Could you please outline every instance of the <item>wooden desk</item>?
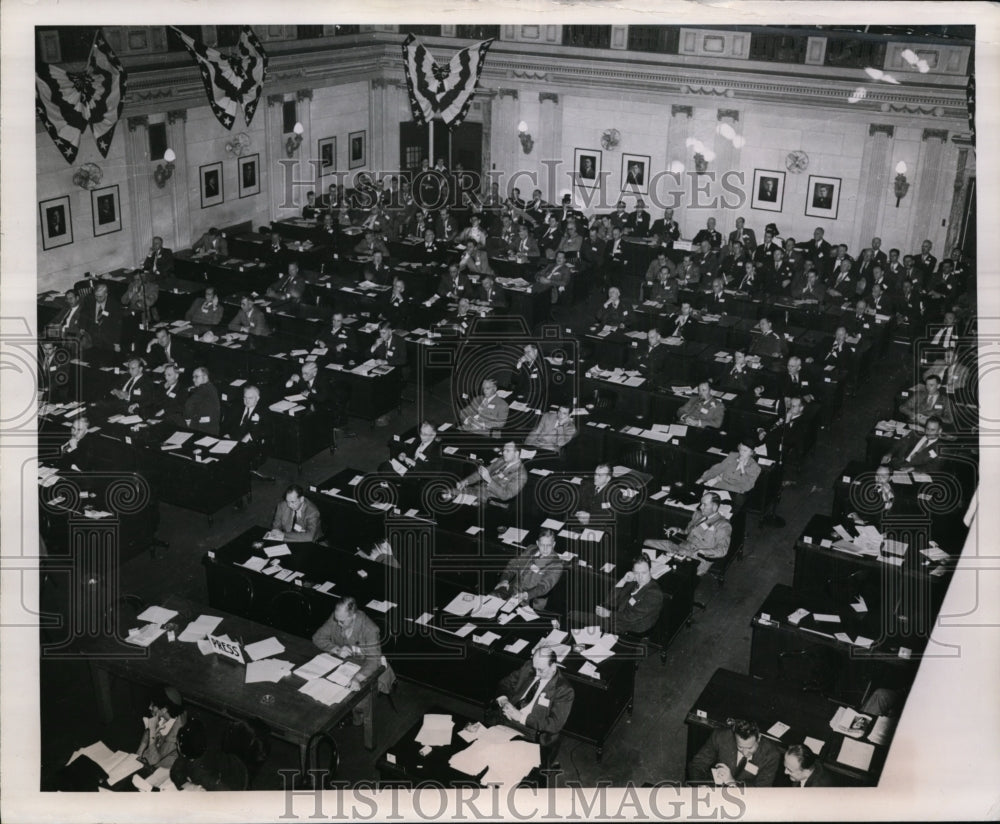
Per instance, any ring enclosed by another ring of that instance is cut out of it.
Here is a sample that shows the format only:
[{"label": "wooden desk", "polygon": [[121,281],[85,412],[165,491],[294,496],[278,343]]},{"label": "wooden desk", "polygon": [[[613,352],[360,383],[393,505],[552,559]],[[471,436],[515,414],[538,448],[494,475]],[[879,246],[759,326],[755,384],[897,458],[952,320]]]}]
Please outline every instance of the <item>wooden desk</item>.
[{"label": "wooden desk", "polygon": [[[90,665],[98,698],[98,708],[104,723],[110,723],[115,713],[111,698],[111,676],[146,685],[166,684],[178,689],[186,702],[227,717],[258,721],[266,725],[274,735],[299,746],[300,768],[304,773],[307,745],[314,735],[332,730],[349,712],[376,689],[381,667],[355,692],[342,701],[329,707],[298,691],[304,681],[293,674],[277,682],[245,683],[245,666],[217,654],[202,655],[196,644],[177,641],[170,643],[164,634],[145,650],[124,644],[113,637],[91,637],[79,644]],[[275,636],[286,649],[278,657],[300,666],[320,652],[310,642],[260,624],[170,595],[161,605],[179,612],[172,622],[181,629],[204,612],[222,616],[223,620],[216,631],[247,644]],[[364,729],[365,747],[373,750],[375,742],[372,714],[366,714]],[[119,611],[121,636],[125,636],[130,625],[141,623],[124,619]]]},{"label": "wooden desk", "polygon": [[[807,736],[824,742],[819,757],[823,764],[847,785],[873,786],[877,785],[890,745],[876,745],[871,764],[863,771],[839,762],[837,758],[846,736],[833,731],[828,724],[841,704],[816,694],[790,688],[779,681],[765,680],[718,668],[688,712],[685,721],[687,728],[687,762],[691,761],[713,730],[725,728],[730,717],[756,722],[765,737],[769,738],[783,751],[793,744],[802,744]],[[768,732],[777,721],[791,727],[779,737]],[[780,768],[775,785],[789,787],[791,783]]]}]

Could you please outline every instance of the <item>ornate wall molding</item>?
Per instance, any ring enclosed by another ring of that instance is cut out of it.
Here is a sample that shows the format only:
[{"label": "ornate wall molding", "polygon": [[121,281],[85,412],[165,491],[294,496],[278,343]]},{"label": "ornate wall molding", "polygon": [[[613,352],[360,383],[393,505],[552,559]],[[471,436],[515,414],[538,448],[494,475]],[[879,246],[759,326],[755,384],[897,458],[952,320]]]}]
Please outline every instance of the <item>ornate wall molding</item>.
[{"label": "ornate wall molding", "polygon": [[671,116],[674,117],[681,115],[685,116],[690,119],[693,118],[693,107],[684,105],[671,105]]},{"label": "ornate wall molding", "polygon": [[177,109],[175,110],[171,110],[167,112],[167,122],[171,125],[177,122],[186,122],[187,118],[187,109]]},{"label": "ornate wall molding", "polygon": [[519,100],[519,93],[517,89],[504,88],[500,88],[497,93],[500,98],[509,97],[513,98],[515,100]]},{"label": "ornate wall molding", "polygon": [[740,111],[735,109],[719,109],[717,112],[717,120],[721,121],[726,118],[730,118],[735,122],[739,122],[740,118]]},{"label": "ornate wall molding", "polygon": [[547,101],[551,101],[557,105],[559,104],[559,94],[552,92],[540,92],[538,97],[540,103]]},{"label": "ornate wall molding", "polygon": [[296,91],[296,101],[301,102],[305,100],[311,101],[313,98],[313,89],[301,89]]},{"label": "ornate wall molding", "polygon": [[282,105],[284,102],[284,95],[280,94],[271,94],[267,96],[266,102],[268,107],[270,107],[278,105]]},{"label": "ornate wall molding", "polygon": [[922,133],[922,141],[926,141],[932,139],[938,139],[946,143],[948,139],[948,131],[941,129],[924,129]]},{"label": "ornate wall molding", "polygon": [[890,139],[894,137],[894,126],[889,124],[870,124],[869,129],[869,135],[870,137],[880,133],[886,134]]},{"label": "ornate wall molding", "polygon": [[130,132],[134,132],[140,128],[148,128],[149,124],[149,117],[145,115],[140,115],[142,116],[127,117],[127,127]]}]

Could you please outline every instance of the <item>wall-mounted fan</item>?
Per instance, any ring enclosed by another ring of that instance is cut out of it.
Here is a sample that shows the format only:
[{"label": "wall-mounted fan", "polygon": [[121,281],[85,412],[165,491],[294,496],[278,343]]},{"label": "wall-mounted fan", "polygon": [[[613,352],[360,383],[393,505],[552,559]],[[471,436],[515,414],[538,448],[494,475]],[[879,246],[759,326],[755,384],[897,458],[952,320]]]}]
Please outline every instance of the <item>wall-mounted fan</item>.
[{"label": "wall-mounted fan", "polygon": [[607,150],[617,147],[621,140],[621,133],[616,129],[611,128],[604,131],[601,138],[601,143],[604,149]]}]

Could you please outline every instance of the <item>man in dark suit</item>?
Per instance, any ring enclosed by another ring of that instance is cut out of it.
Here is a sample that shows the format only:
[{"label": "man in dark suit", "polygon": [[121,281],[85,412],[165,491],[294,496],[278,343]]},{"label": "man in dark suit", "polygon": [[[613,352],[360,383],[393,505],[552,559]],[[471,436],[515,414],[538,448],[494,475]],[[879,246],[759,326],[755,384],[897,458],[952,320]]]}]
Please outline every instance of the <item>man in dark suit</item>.
[{"label": "man in dark suit", "polygon": [[668,367],[668,354],[667,347],[663,345],[661,335],[658,329],[654,327],[647,331],[647,341],[640,344],[634,352],[633,362],[635,367],[648,381],[654,387],[662,386],[669,380]]},{"label": "man in dark suit", "polygon": [[786,750],[783,762],[784,772],[795,787],[828,787],[837,786],[836,782],[813,751],[803,744],[794,744]]},{"label": "man in dark suit", "polygon": [[82,307],[82,322],[93,346],[97,348],[120,351],[123,317],[120,305],[116,302],[110,300],[107,284],[99,283],[94,287],[94,293],[84,301]]},{"label": "man in dark suit", "polygon": [[533,343],[528,343],[523,346],[523,353],[515,364],[512,376],[512,385],[516,399],[524,401],[528,400],[533,405],[545,405],[544,395],[545,381],[542,362],[539,357],[539,351],[537,345]]},{"label": "man in dark suit", "polygon": [[293,484],[286,489],[282,499],[276,506],[269,534],[275,539],[287,542],[313,542],[321,540],[323,536],[320,513],[316,505],[306,497],[301,486]]},{"label": "man in dark suit", "polygon": [[138,358],[131,358],[127,363],[129,377],[121,387],[112,390],[111,394],[119,403],[111,405],[118,407],[118,411],[130,414],[138,414],[144,416],[158,410],[158,393],[156,387],[144,371],[143,361]]},{"label": "man in dark suit", "polygon": [[603,631],[619,633],[629,632],[640,634],[647,632],[657,623],[663,604],[663,594],[658,584],[651,578],[649,558],[639,556],[633,560],[631,571],[624,576],[621,587],[616,588],[613,609],[606,606],[597,606],[593,612],[572,611],[567,619],[572,626],[579,627],[598,625]]},{"label": "man in dark suit", "polygon": [[802,245],[802,250],[809,258],[813,260],[817,271],[823,278],[830,270],[829,265],[832,254],[832,247],[830,243],[824,239],[824,229],[818,226],[814,231],[813,240]]},{"label": "man in dark suit", "polygon": [[480,303],[495,309],[506,308],[507,304],[507,298],[503,289],[498,288],[495,284],[493,276],[489,275],[484,275],[474,293],[474,300]]},{"label": "man in dark suit", "polygon": [[680,239],[680,231],[678,223],[674,218],[674,211],[671,207],[664,210],[664,217],[654,222],[651,227],[651,234],[658,235],[668,248],[672,248],[674,241]]},{"label": "man in dark suit", "polygon": [[711,249],[717,250],[721,248],[722,242],[722,234],[716,230],[716,219],[711,217],[707,219],[706,228],[700,230],[695,236],[692,242],[694,246],[699,246],[704,239],[709,242]]},{"label": "man in dark suit", "polygon": [[385,260],[386,256],[382,251],[376,250],[373,254],[372,259],[364,268],[364,277],[382,286],[388,286],[391,282],[392,276],[390,266]]},{"label": "man in dark suit", "polygon": [[941,441],[942,422],[940,418],[932,416],[926,420],[923,436],[917,432],[912,432],[897,443],[891,451],[882,457],[882,463],[890,466],[894,469],[907,471],[916,469],[928,472],[938,470],[942,464]]},{"label": "man in dark suit", "polygon": [[768,455],[773,459],[783,456],[793,469],[798,466],[805,451],[807,433],[805,420],[803,416],[803,401],[801,397],[795,396],[785,399],[785,414],[767,429],[761,427],[757,428],[758,439],[766,448]]},{"label": "man in dark suit", "polygon": [[920,254],[914,256],[914,266],[923,272],[923,281],[925,284],[929,283],[932,276],[935,272],[937,267],[937,258],[931,252],[933,243],[928,239],[922,242]]},{"label": "man in dark suit", "polygon": [[571,281],[574,274],[574,266],[566,261],[566,252],[558,251],[553,263],[546,267],[536,275],[535,281],[541,285],[549,287],[551,300],[553,304],[557,303],[561,294],[565,293],[565,288]]},{"label": "man in dark suit", "polygon": [[240,298],[240,308],[228,327],[230,331],[241,332],[246,334],[264,336],[270,335],[270,329],[263,310],[255,305],[251,297],[245,295]]},{"label": "man in dark suit", "polygon": [[256,470],[264,462],[264,451],[268,438],[267,409],[261,402],[260,391],[255,385],[246,385],[243,390],[242,404],[232,406],[224,424],[224,429],[227,438],[238,440],[250,450],[250,465],[255,476],[264,478]]},{"label": "man in dark suit", "polygon": [[[421,423],[417,438],[411,439],[413,443],[404,443],[400,441],[398,435],[393,437],[393,442],[390,446],[391,458],[407,470],[415,469],[419,472],[437,471],[441,460],[441,444],[437,436],[437,429],[432,422],[426,420]],[[390,462],[386,460],[378,469],[383,472],[396,471]]]},{"label": "man in dark suit", "polygon": [[215,386],[211,382],[207,368],[199,367],[192,372],[192,386],[183,407],[183,416],[187,426],[191,429],[215,436],[219,434],[221,419],[221,408],[219,394]]},{"label": "man in dark suit", "polygon": [[733,354],[733,364],[727,372],[719,380],[718,386],[720,390],[728,392],[747,392],[753,384],[754,380],[747,365],[745,352],[737,350]]},{"label": "man in dark suit", "polygon": [[562,239],[562,233],[559,227],[558,221],[555,215],[549,215],[545,229],[537,236],[537,244],[540,251],[544,252],[550,249],[554,251],[557,249]]},{"label": "man in dark suit", "polygon": [[629,217],[628,224],[629,234],[633,237],[644,238],[649,236],[651,217],[649,213],[645,210],[645,206],[642,200],[636,201],[636,209]]},{"label": "man in dark suit", "polygon": [[612,228],[620,228],[624,234],[628,227],[629,223],[629,214],[627,211],[625,201],[618,201],[614,212],[609,215]]},{"label": "man in dark suit", "polygon": [[615,328],[626,328],[632,323],[632,306],[621,298],[621,291],[616,287],[611,287],[608,291],[608,298],[603,304],[597,315],[598,324],[603,327],[608,326]]},{"label": "man in dark suit", "polygon": [[539,246],[536,240],[530,233],[526,225],[522,224],[517,229],[518,234],[513,246],[512,250],[516,257],[525,261],[538,258],[540,254]]},{"label": "man in dark suit", "polygon": [[744,249],[754,249],[757,245],[756,237],[753,230],[745,227],[745,220],[742,216],[736,218],[734,231],[729,234],[729,243],[739,242]]},{"label": "man in dark suit", "polygon": [[835,337],[830,349],[823,358],[822,365],[825,372],[827,366],[832,366],[834,375],[840,378],[848,373],[853,364],[853,360],[856,354],[856,348],[847,341],[847,331],[845,326],[839,326],[835,332]]},{"label": "man in dark suit", "polygon": [[228,257],[228,245],[225,236],[221,234],[217,228],[211,227],[197,242],[192,248],[195,253],[201,252],[213,256],[217,259],[224,259]]},{"label": "man in dark suit", "polygon": [[387,321],[379,323],[378,336],[370,348],[370,356],[382,364],[397,366],[405,365],[407,359],[405,343],[395,335],[392,324]]},{"label": "man in dark suit", "polygon": [[614,506],[612,498],[614,491],[612,484],[612,471],[609,464],[601,463],[596,466],[594,472],[592,480],[584,482],[581,486],[578,508],[573,517],[585,526],[598,519],[608,520],[614,517]]},{"label": "man in dark suit", "polygon": [[788,398],[800,395],[805,403],[811,403],[815,398],[815,380],[811,375],[804,371],[801,358],[794,355],[788,358],[785,372],[781,377],[779,384],[779,393],[782,398]]},{"label": "man in dark suit", "polygon": [[52,341],[42,341],[40,347],[41,351],[38,358],[38,388],[40,400],[51,403],[60,403],[69,401],[71,390],[69,360],[71,356],[66,350],[59,347]]},{"label": "man in dark suit", "polygon": [[98,457],[101,451],[97,436],[89,434],[89,420],[86,416],[81,414],[72,421],[69,440],[60,446],[59,457],[56,462],[59,468],[65,471],[91,472],[98,467]]},{"label": "man in dark suit", "polygon": [[49,325],[47,332],[48,337],[64,340],[81,340],[83,348],[87,348],[90,344],[89,334],[86,330],[86,321],[84,307],[82,307],[75,289],[69,289],[63,294],[66,305]]},{"label": "man in dark suit", "polygon": [[703,308],[705,312],[712,314],[725,315],[730,307],[730,301],[729,297],[725,292],[725,282],[723,277],[720,275],[713,278],[711,284],[711,290],[704,299]]},{"label": "man in dark suit", "polygon": [[296,262],[290,261],[287,267],[287,274],[273,281],[267,288],[266,293],[267,297],[273,300],[287,300],[291,295],[294,287],[299,286],[304,290],[306,286],[305,279],[300,275],[299,266]]},{"label": "man in dark suit", "polygon": [[[154,417],[178,427],[187,426],[185,415],[185,403],[187,396],[187,388],[181,382],[179,369],[175,364],[169,363],[163,369],[164,383],[161,389],[159,409],[154,413]],[[217,414],[216,421],[220,419]]]},{"label": "man in dark suit", "polygon": [[152,246],[143,263],[142,270],[156,276],[168,276],[172,274],[174,266],[173,253],[171,249],[164,247],[162,238],[157,236],[152,238]]},{"label": "man in dark suit", "polygon": [[769,318],[765,317],[760,319],[758,326],[760,330],[760,335],[753,336],[749,352],[753,355],[758,355],[765,359],[784,360],[788,354],[788,347],[785,339],[775,331]]},{"label": "man in dark suit", "polygon": [[303,403],[311,413],[326,413],[329,402],[329,391],[325,379],[319,374],[319,370],[315,361],[308,361],[302,365],[301,370],[286,381],[285,388],[289,393],[303,396]]},{"label": "man in dark suit", "polygon": [[467,274],[460,271],[458,264],[453,263],[448,266],[447,272],[441,276],[437,290],[438,296],[457,301],[464,297],[471,299],[473,292],[473,286]]},{"label": "man in dark suit", "polygon": [[315,342],[326,347],[328,351],[325,357],[331,362],[346,365],[354,361],[356,347],[355,338],[352,332],[344,323],[344,315],[342,311],[335,311],[332,316],[331,325]]},{"label": "man in dark suit", "polygon": [[354,252],[357,255],[372,256],[377,251],[381,252],[384,257],[388,257],[389,253],[387,247],[382,239],[377,237],[373,230],[369,229],[365,231],[364,238],[355,245]]},{"label": "man in dark suit", "polygon": [[382,296],[381,305],[381,316],[396,326],[402,328],[406,328],[412,305],[411,297],[406,294],[406,284],[401,278],[397,277],[392,280],[392,288]]},{"label": "man in dark suit", "polygon": [[688,768],[689,779],[697,781],[712,781],[719,786],[742,784],[749,787],[769,787],[773,785],[781,762],[781,754],[776,745],[763,736],[755,723],[736,719],[730,727],[714,730],[707,741],[691,761]]},{"label": "man in dark suit", "polygon": [[169,363],[175,363],[184,367],[187,359],[183,347],[170,333],[166,327],[159,327],[154,334],[154,338],[150,340],[146,347],[146,359],[149,366],[154,368]]},{"label": "man in dark suit", "polygon": [[536,738],[542,749],[542,766],[551,765],[558,750],[562,730],[570,714],[575,696],[573,689],[559,671],[555,652],[551,647],[543,646],[534,651],[532,660],[500,681],[495,702],[487,711],[487,722],[502,723],[524,731],[532,738]]},{"label": "man in dark suit", "polygon": [[606,265],[611,270],[612,274],[616,274],[620,273],[627,262],[626,253],[626,249],[623,237],[623,230],[618,226],[612,228],[612,236],[606,243],[604,255]]}]

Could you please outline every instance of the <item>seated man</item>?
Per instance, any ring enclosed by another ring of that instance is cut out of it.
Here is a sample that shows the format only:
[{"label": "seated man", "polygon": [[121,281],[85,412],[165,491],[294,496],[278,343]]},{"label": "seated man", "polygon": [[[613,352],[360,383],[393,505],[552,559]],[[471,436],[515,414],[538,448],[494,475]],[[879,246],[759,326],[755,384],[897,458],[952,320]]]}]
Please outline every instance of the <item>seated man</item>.
[{"label": "seated man", "polygon": [[197,367],[192,374],[192,386],[183,407],[183,416],[186,424],[190,429],[211,435],[217,436],[220,430],[221,408],[219,394],[216,388],[210,381],[208,370],[204,367]]},{"label": "seated man", "polygon": [[519,605],[528,604],[534,609],[544,609],[547,603],[546,596],[560,579],[564,567],[561,558],[555,553],[556,535],[552,529],[543,529],[539,534],[535,545],[527,547],[521,554],[511,559],[491,594],[508,599],[513,598]]},{"label": "seated man", "polygon": [[540,360],[538,346],[534,343],[527,343],[522,346],[523,353],[515,364],[512,375],[512,383],[515,396],[519,400],[528,400],[533,404],[537,404],[542,400],[544,384],[543,369],[545,364]]},{"label": "seated man", "polygon": [[56,462],[59,468],[64,471],[71,470],[79,472],[91,472],[97,468],[97,460],[101,450],[97,436],[89,435],[89,419],[84,415],[78,415],[72,422],[70,430],[70,438],[60,446],[59,456]]},{"label": "seated man", "polygon": [[691,761],[688,768],[689,779],[697,781],[712,781],[718,786],[731,786],[743,784],[749,787],[769,787],[773,785],[781,759],[780,751],[772,741],[763,737],[756,723],[735,719],[731,727],[714,730],[707,741]]},{"label": "seated man", "polygon": [[910,422],[919,426],[923,426],[931,416],[939,418],[943,425],[953,425],[954,417],[951,400],[941,388],[941,378],[936,374],[926,374],[923,386],[917,386],[910,395],[899,407],[900,415]]},{"label": "seated man", "polygon": [[381,238],[377,238],[375,232],[369,229],[364,232],[364,238],[355,245],[354,252],[356,255],[369,256],[373,256],[376,251],[380,252],[384,257],[388,257],[389,253],[387,246]]},{"label": "seated man", "polygon": [[688,400],[678,411],[678,419],[681,424],[702,428],[709,427],[717,429],[721,428],[725,412],[725,408],[721,400],[713,396],[710,383],[703,380],[698,386],[696,396]]},{"label": "seated man", "polygon": [[[700,560],[698,576],[706,574],[714,561],[725,557],[729,551],[732,534],[731,523],[719,513],[721,499],[719,495],[713,492],[706,492],[702,497],[699,510],[695,512],[686,528],[670,527],[664,530],[669,539],[645,539],[643,548]],[[671,540],[679,535],[684,536],[679,542]]]},{"label": "seated man", "polygon": [[498,309],[507,307],[507,298],[504,290],[495,285],[494,277],[490,275],[484,275],[474,293],[474,300],[491,308]]},{"label": "seated man", "polygon": [[746,441],[741,441],[736,452],[731,453],[718,463],[703,472],[696,482],[734,493],[745,494],[752,490],[761,472],[760,467],[753,457],[753,446]]},{"label": "seated man", "polygon": [[299,373],[294,374],[285,382],[285,389],[291,394],[303,396],[301,403],[305,404],[311,413],[319,412],[323,413],[328,411],[329,397],[329,390],[324,376],[320,375],[318,366],[315,361],[307,361],[302,366]]},{"label": "seated man", "polygon": [[513,248],[513,252],[517,260],[521,262],[526,262],[530,259],[537,259],[540,255],[538,244],[534,237],[529,233],[529,229],[525,224],[521,224],[518,228],[518,237]]},{"label": "seated man", "polygon": [[[418,437],[411,446],[401,444],[393,459],[406,470],[418,469],[422,471],[432,471],[437,469],[441,455],[441,444],[437,437],[437,430],[434,424],[428,420],[424,420],[420,425]],[[380,471],[397,471],[390,462],[386,461],[379,467]]]},{"label": "seated man", "polygon": [[391,291],[384,294],[381,304],[381,313],[383,317],[394,325],[402,328],[406,328],[406,321],[410,313],[412,302],[410,298],[406,293],[406,285],[403,279],[397,277],[393,279]]},{"label": "seated man", "polygon": [[294,483],[286,489],[282,500],[277,504],[272,522],[272,527],[264,539],[281,540],[287,542],[318,542],[323,536],[320,513],[315,504],[305,497],[303,488]]},{"label": "seated man", "polygon": [[154,417],[177,426],[187,426],[185,411],[185,404],[187,400],[187,392],[180,380],[180,371],[176,364],[170,363],[165,366],[163,371],[164,383],[160,393],[160,408],[155,412]]},{"label": "seated man", "polygon": [[344,324],[344,313],[338,310],[333,313],[331,320],[331,325],[315,342],[328,350],[326,358],[332,362],[342,365],[353,365],[356,346],[354,336],[350,329]]},{"label": "seated man", "polygon": [[567,405],[560,405],[557,411],[544,413],[533,430],[526,439],[525,444],[530,447],[539,447],[552,450],[559,450],[577,435],[577,429],[571,414],[571,408]]},{"label": "seated man", "polygon": [[631,571],[623,577],[623,584],[616,591],[613,609],[602,605],[597,606],[593,612],[572,611],[567,618],[573,627],[599,626],[604,632],[622,633],[627,632],[642,634],[653,628],[659,618],[663,603],[663,594],[658,584],[651,578],[649,558],[639,556],[633,560]]},{"label": "seated man", "polygon": [[497,458],[488,466],[482,466],[458,483],[454,494],[458,495],[467,490],[478,496],[481,502],[491,499],[506,501],[515,498],[527,483],[527,473],[520,458],[518,447],[512,440],[504,444],[501,456]]},{"label": "seated man", "polygon": [[208,327],[217,325],[222,322],[223,308],[218,298],[214,287],[208,286],[205,290],[204,297],[195,298],[185,315],[185,319],[196,327]]},{"label": "seated man", "polygon": [[681,300],[680,311],[670,317],[665,326],[668,337],[673,339],[690,340],[694,335],[697,319],[693,311],[693,307],[688,299]]},{"label": "seated man", "polygon": [[438,296],[455,300],[459,300],[464,297],[471,299],[473,292],[473,287],[468,276],[460,271],[457,264],[450,264],[446,274],[442,275],[437,290]]},{"label": "seated man", "polygon": [[142,265],[142,270],[155,276],[167,276],[172,274],[174,265],[173,253],[171,249],[164,247],[162,237],[157,236],[152,238],[151,248]]},{"label": "seated man", "polygon": [[543,767],[552,763],[558,750],[561,731],[569,717],[575,695],[572,687],[559,671],[555,652],[551,647],[543,646],[533,652],[532,660],[500,681],[496,701],[487,708],[485,722],[491,726],[498,723],[522,729],[536,737],[542,749],[541,759]]},{"label": "seated man", "polygon": [[466,249],[459,262],[459,269],[471,273],[476,273],[482,275],[493,274],[486,251],[480,248],[478,244],[473,240],[469,240]]},{"label": "seated man", "polygon": [[365,265],[363,272],[364,282],[373,283],[380,286],[387,286],[391,284],[392,277],[390,267],[386,260],[387,255],[384,255],[382,251],[376,250],[374,253],[371,261]]},{"label": "seated man", "polygon": [[126,364],[129,375],[128,379],[120,389],[116,388],[111,391],[111,395],[121,403],[115,405],[119,411],[129,414],[136,414],[145,415],[157,402],[157,390],[149,376],[145,374],[142,360],[138,358],[130,358]]},{"label": "seated man", "polygon": [[488,378],[483,380],[481,388],[482,394],[473,398],[459,413],[460,426],[464,431],[475,432],[486,434],[499,433],[505,424],[509,413],[509,407],[505,400],[497,394],[497,383],[495,379]]},{"label": "seated man", "polygon": [[[323,651],[361,666],[352,678],[349,687],[352,692],[359,690],[362,684],[372,676],[381,665],[382,657],[379,628],[358,606],[354,596],[345,596],[338,603],[331,616],[312,636],[313,645]],[[371,694],[354,708],[353,721],[357,727],[371,718],[372,708]],[[380,685],[384,675],[380,679]]]},{"label": "seated man", "polygon": [[574,266],[567,262],[565,252],[560,251],[556,253],[554,262],[542,269],[535,277],[535,282],[542,286],[548,286],[550,290],[550,297],[553,304],[557,303],[561,295],[572,280],[574,273]]},{"label": "seated man", "polygon": [[827,366],[832,366],[834,375],[839,378],[844,377],[850,372],[857,349],[847,341],[847,331],[845,326],[838,326],[835,332],[835,337],[830,349],[824,357],[822,365],[825,372]]},{"label": "seated man", "polygon": [[826,288],[819,282],[817,273],[814,269],[807,273],[805,284],[798,286],[792,285],[791,296],[797,303],[805,305],[814,305],[821,309],[824,306],[826,298]]},{"label": "seated man", "polygon": [[225,238],[216,227],[211,227],[197,242],[192,248],[194,252],[224,258],[228,257],[228,245]]},{"label": "seated man", "polygon": [[589,524],[593,518],[601,518],[606,519],[614,516],[614,504],[612,497],[614,490],[611,484],[613,473],[610,465],[606,463],[600,463],[595,468],[592,481],[588,481],[581,485],[579,503],[579,509],[574,513],[574,517],[585,526]]},{"label": "seated man", "polygon": [[940,418],[931,415],[925,422],[923,435],[914,431],[898,442],[891,451],[882,457],[881,463],[891,466],[894,470],[907,471],[917,470],[927,472],[939,470],[942,462],[941,443],[942,422]]},{"label": "seated man", "polygon": [[369,350],[371,358],[375,360],[378,365],[400,366],[405,365],[407,360],[405,343],[399,340],[394,332],[393,325],[388,321],[382,321],[378,327],[378,335]]},{"label": "seated man", "polygon": [[784,338],[774,331],[770,319],[765,317],[760,319],[758,324],[761,334],[752,337],[749,354],[758,355],[764,358],[779,359],[784,360],[788,355],[788,347]]},{"label": "seated man", "polygon": [[280,255],[285,246],[282,242],[280,233],[276,231],[270,231],[269,240],[267,244],[262,250],[263,256],[269,260],[276,260]]},{"label": "seated man", "polygon": [[244,294],[240,299],[240,309],[228,325],[229,330],[246,334],[264,336],[270,335],[270,329],[263,310],[255,305],[251,297]]},{"label": "seated man", "polygon": [[632,307],[621,298],[621,290],[617,287],[610,287],[608,291],[608,298],[603,304],[597,315],[598,326],[622,329],[628,328],[632,320]]},{"label": "seated man", "polygon": [[779,392],[782,398],[789,398],[793,396],[801,396],[805,403],[810,403],[816,399],[813,393],[814,380],[808,373],[803,372],[802,361],[799,356],[793,355],[787,361],[785,374],[781,377]]},{"label": "seated man", "polygon": [[262,477],[257,470],[264,460],[264,448],[268,438],[267,409],[261,404],[260,389],[254,385],[247,385],[243,387],[242,403],[232,407],[225,423],[224,430],[227,438],[234,439],[247,446],[250,451],[250,464],[252,472],[256,477]]},{"label": "seated man", "polygon": [[654,301],[659,304],[676,304],[679,293],[678,281],[673,277],[673,270],[664,265],[659,270],[655,277],[648,280],[643,284],[642,296],[644,300]]},{"label": "seated man", "polygon": [[184,365],[186,361],[186,354],[183,350],[183,345],[179,344],[166,327],[160,327],[154,332],[154,336],[146,345],[146,361],[153,368],[170,363]]},{"label": "seated man", "polygon": [[793,744],[785,751],[783,763],[784,772],[793,784],[800,787],[827,787],[838,786],[833,776],[818,759],[815,753],[804,744]]},{"label": "seated man", "polygon": [[293,261],[288,263],[287,270],[287,274],[277,279],[268,286],[266,292],[267,297],[273,300],[282,301],[289,299],[295,286],[305,289],[305,282],[300,274],[298,264]]},{"label": "seated man", "polygon": [[660,386],[667,382],[669,375],[667,346],[663,345],[661,335],[658,329],[654,327],[648,330],[646,342],[641,343],[633,352],[633,365],[653,386]]}]

